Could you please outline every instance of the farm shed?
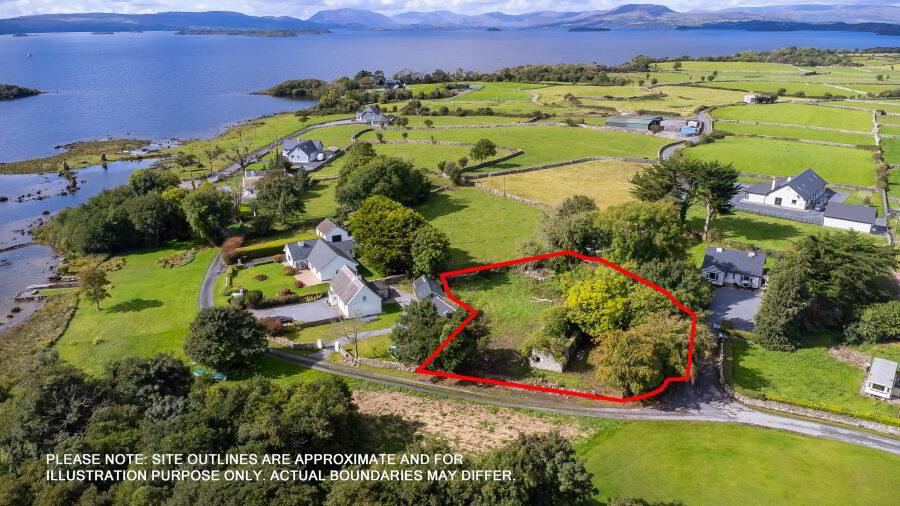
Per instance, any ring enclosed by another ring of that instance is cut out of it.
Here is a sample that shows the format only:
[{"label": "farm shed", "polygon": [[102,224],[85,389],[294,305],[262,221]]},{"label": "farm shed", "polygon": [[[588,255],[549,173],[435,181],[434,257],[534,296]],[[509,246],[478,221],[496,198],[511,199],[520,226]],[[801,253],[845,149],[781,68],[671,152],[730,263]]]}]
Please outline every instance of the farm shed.
[{"label": "farm shed", "polygon": [[823,226],[861,232],[867,234],[871,233],[874,225],[877,213],[876,208],[862,205],[856,205],[833,202],[829,202],[824,212]]}]

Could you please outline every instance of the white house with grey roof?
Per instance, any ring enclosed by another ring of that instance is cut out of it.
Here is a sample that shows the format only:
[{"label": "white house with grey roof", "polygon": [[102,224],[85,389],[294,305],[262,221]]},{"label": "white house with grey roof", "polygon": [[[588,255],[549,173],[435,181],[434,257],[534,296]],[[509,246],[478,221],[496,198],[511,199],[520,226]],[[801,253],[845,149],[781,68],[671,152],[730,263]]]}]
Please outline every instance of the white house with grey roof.
[{"label": "white house with grey roof", "polygon": [[356,272],[358,264],[352,257],[352,241],[342,242],[332,242],[321,239],[312,239],[285,244],[284,250],[285,262],[293,268],[310,270],[319,281],[324,282],[333,279],[344,266]]},{"label": "white house with grey roof", "polygon": [[347,230],[341,227],[331,220],[326,218],[316,226],[316,234],[323,239],[330,242],[340,242],[353,240],[352,238]]},{"label": "white house with grey roof", "polygon": [[857,205],[834,202],[829,202],[826,207],[824,213],[823,225],[830,227],[861,232],[867,234],[872,233],[877,214],[876,208],[862,205]]},{"label": "white house with grey roof", "polygon": [[296,168],[302,168],[308,163],[324,161],[326,157],[325,148],[322,142],[318,140],[284,140],[282,148],[282,155]]},{"label": "white house with grey roof", "polygon": [[365,106],[356,113],[356,121],[358,122],[365,123],[372,126],[383,126],[391,124],[391,118],[384,114],[380,108],[376,105],[370,105]]},{"label": "white house with grey roof", "polygon": [[815,171],[809,169],[795,176],[789,176],[785,178],[774,179],[769,183],[761,183],[750,186],[745,189],[745,200],[754,203],[801,210],[809,209],[823,196],[826,190],[826,181],[819,176]]},{"label": "white house with grey roof", "polygon": [[895,396],[900,396],[900,387],[897,376],[898,368],[898,363],[893,361],[875,357],[869,368],[864,387],[864,392],[868,394],[873,395],[888,400]]},{"label": "white house with grey roof", "polygon": [[711,283],[718,286],[731,285],[747,288],[758,289],[762,281],[766,255],[752,251],[735,250],[717,247],[710,247],[706,249],[702,270],[703,275]]},{"label": "white house with grey roof", "polygon": [[382,313],[382,299],[375,287],[365,280],[347,265],[340,269],[335,277],[331,280],[328,293],[328,303],[336,307],[345,318],[358,318]]},{"label": "white house with grey roof", "polygon": [[425,275],[423,275],[413,281],[413,286],[415,293],[416,300],[429,300],[441,316],[448,317],[454,313],[457,308],[445,295],[441,286],[436,280]]}]

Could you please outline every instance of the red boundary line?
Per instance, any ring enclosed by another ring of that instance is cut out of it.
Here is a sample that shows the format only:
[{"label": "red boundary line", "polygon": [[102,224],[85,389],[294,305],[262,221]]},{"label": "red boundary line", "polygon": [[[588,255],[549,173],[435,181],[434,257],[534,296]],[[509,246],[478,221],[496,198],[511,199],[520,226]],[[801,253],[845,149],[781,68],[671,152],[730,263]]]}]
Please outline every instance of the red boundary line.
[{"label": "red boundary line", "polygon": [[[564,250],[551,253],[441,273],[440,278],[447,296],[469,312],[469,316],[417,367],[416,373],[537,391],[593,399],[616,402],[630,402],[645,399],[660,394],[673,382],[682,382],[689,381],[691,377],[692,359],[695,344],[697,315],[691,309],[681,303],[670,293],[661,287],[601,257],[592,257],[568,250]],[[547,259],[561,256],[570,256],[586,261],[601,263],[636,281],[644,284],[663,294],[678,308],[691,316],[691,330],[689,338],[687,363],[684,376],[669,377],[657,388],[641,395],[624,398],[612,397],[564,389],[545,387],[523,383],[468,376],[440,371],[425,369],[445,348],[478,315],[477,311],[455,296],[449,286],[448,277]]]}]

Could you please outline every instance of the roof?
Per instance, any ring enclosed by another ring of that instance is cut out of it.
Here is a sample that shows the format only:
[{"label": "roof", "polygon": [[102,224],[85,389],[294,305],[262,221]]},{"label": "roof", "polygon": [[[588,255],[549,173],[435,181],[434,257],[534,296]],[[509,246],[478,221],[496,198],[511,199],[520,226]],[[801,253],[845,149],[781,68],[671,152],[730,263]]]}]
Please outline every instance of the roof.
[{"label": "roof", "polygon": [[829,202],[824,212],[824,217],[869,224],[874,224],[877,213],[876,208],[862,205],[845,204],[836,202]]},{"label": "roof", "polygon": [[370,112],[376,114],[381,114],[382,112],[378,106],[376,105],[371,104],[363,107],[360,111],[360,113],[365,113]]},{"label": "roof", "polygon": [[337,256],[342,257],[352,262],[356,265],[357,264],[347,251],[327,241],[320,239],[313,239],[309,240],[287,243],[286,247],[289,251],[291,256],[294,261],[301,260],[306,260],[310,266],[317,270],[321,270]]},{"label": "roof", "polygon": [[795,176],[777,179],[773,188],[772,183],[758,183],[747,188],[747,193],[761,194],[765,195],[787,186],[791,187],[795,192],[807,201],[811,201],[824,190],[827,183],[812,168],[805,171]]},{"label": "roof", "polygon": [[662,121],[662,116],[620,116],[618,117],[613,117],[607,118],[606,123],[607,125],[614,124],[620,124],[640,126],[648,127],[653,123]]},{"label": "roof", "polygon": [[362,289],[367,288],[377,296],[377,291],[366,281],[359,275],[347,266],[343,266],[338,272],[336,276],[330,281],[330,289],[344,304],[348,304]]},{"label": "roof", "polygon": [[413,286],[417,300],[430,300],[438,313],[443,316],[447,316],[455,312],[456,308],[445,296],[441,287],[436,280],[424,275],[413,281]]},{"label": "roof", "polygon": [[330,219],[326,218],[316,226],[316,231],[326,235],[336,228],[342,228],[332,221]]},{"label": "roof", "polygon": [[758,253],[722,248],[710,247],[706,249],[703,265],[703,270],[713,266],[723,272],[729,272],[759,277],[763,276],[763,268],[765,263],[766,255],[762,253]]},{"label": "roof", "polygon": [[876,357],[873,359],[868,377],[868,381],[887,386],[893,387],[895,382],[898,367],[898,363],[893,361]]},{"label": "roof", "polygon": [[294,149],[299,149],[308,155],[312,155],[324,151],[324,146],[322,142],[318,140],[303,140],[299,141],[294,141],[290,149],[286,148],[289,141],[285,141],[285,150],[290,151]]}]

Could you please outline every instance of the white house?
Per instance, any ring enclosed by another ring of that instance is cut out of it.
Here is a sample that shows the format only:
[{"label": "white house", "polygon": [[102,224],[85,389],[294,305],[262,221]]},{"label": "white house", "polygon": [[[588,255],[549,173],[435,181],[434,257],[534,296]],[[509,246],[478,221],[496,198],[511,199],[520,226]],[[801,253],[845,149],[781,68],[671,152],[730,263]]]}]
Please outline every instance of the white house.
[{"label": "white house", "polygon": [[745,200],[755,203],[801,210],[809,209],[823,196],[826,190],[826,182],[814,171],[809,169],[800,174],[773,180],[769,183],[761,183],[750,186],[745,189]]},{"label": "white house", "polygon": [[319,161],[324,161],[326,157],[325,149],[323,143],[318,140],[285,140],[283,143],[282,152],[283,156],[295,167],[300,167],[306,164]]},{"label": "white house", "polygon": [[349,232],[332,221],[326,218],[316,226],[316,232],[319,237],[330,242],[338,242],[352,240]]},{"label": "white house", "polygon": [[825,210],[823,224],[825,226],[847,230],[852,230],[868,234],[872,232],[877,214],[876,208],[862,205],[855,205],[833,202],[829,202]]},{"label": "white house", "polygon": [[[320,239],[312,239],[285,244],[284,253],[286,263],[298,269],[309,269],[320,282],[332,280],[344,266],[354,271],[358,268],[358,264],[352,257],[352,242],[345,242],[334,243]],[[351,250],[347,250],[342,246],[349,246]]]},{"label": "white house", "polygon": [[897,362],[875,357],[872,362],[865,382],[864,391],[869,394],[888,400],[893,396],[900,395],[900,386],[897,379],[898,364]]},{"label": "white house", "polygon": [[709,282],[717,286],[732,285],[748,288],[758,289],[761,284],[766,256],[765,254],[749,251],[735,250],[717,247],[706,248],[702,270],[703,274]]},{"label": "white house", "polygon": [[391,119],[381,111],[381,109],[376,105],[366,105],[361,110],[356,113],[356,121],[359,122],[374,126],[383,126],[391,124]]},{"label": "white house", "polygon": [[328,303],[337,307],[345,318],[358,318],[382,313],[382,299],[373,286],[348,266],[343,266],[331,281],[328,293]]}]

